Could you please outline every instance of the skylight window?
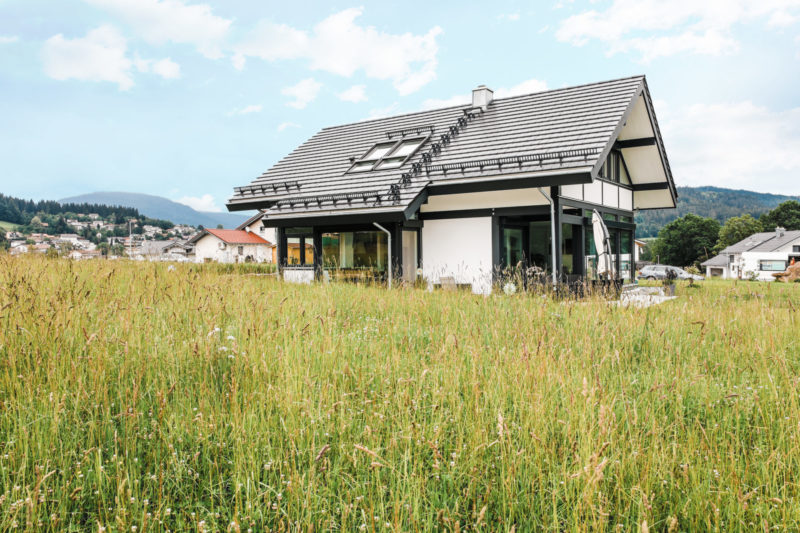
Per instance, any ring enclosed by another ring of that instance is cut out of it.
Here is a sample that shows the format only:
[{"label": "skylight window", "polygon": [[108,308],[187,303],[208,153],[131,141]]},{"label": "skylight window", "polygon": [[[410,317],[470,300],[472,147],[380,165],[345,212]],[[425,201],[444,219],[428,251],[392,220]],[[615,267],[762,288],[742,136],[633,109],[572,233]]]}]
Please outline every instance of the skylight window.
[{"label": "skylight window", "polygon": [[402,166],[424,143],[428,137],[421,137],[409,139],[403,138],[399,140],[390,142],[379,143],[375,145],[363,156],[351,166],[348,172],[363,172],[373,170],[380,170],[398,168]]}]

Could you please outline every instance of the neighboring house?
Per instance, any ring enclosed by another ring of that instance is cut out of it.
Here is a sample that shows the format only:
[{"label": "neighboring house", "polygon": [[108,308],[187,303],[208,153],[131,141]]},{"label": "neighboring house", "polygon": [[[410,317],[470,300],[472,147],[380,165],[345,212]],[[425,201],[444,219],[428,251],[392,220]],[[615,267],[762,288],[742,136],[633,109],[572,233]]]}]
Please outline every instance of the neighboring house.
[{"label": "neighboring house", "polygon": [[[472,103],[325,128],[248,185],[236,188],[227,205],[230,211],[261,209],[263,224],[276,229],[277,257],[284,278],[302,282],[325,277],[335,271],[356,278],[363,270],[385,276],[387,270],[409,281],[416,279],[418,268],[429,284],[453,283],[470,286],[475,293],[489,293],[497,272],[507,267],[534,266],[556,273],[562,282],[597,277],[591,213],[596,208],[606,221],[616,253],[612,259],[619,279],[632,277],[634,245],[634,209],[675,208],[676,191],[645,77],[635,77],[498,99],[483,85],[472,91]],[[551,253],[551,234],[555,234],[555,254]]]},{"label": "neighboring house", "polygon": [[194,246],[196,262],[242,263],[247,262],[272,262],[272,244],[258,235],[250,231],[241,230],[206,229],[188,241]]},{"label": "neighboring house", "polygon": [[276,263],[277,261],[277,251],[276,246],[271,243],[276,243],[276,229],[273,227],[268,227],[264,225],[262,221],[264,214],[260,211],[254,215],[235,229],[239,230],[243,230],[252,232],[258,235],[272,244],[271,251],[272,249],[271,261],[269,262]]},{"label": "neighboring house", "polygon": [[60,242],[66,243],[68,242],[74,246],[78,245],[80,238],[77,234],[62,234],[56,239]]},{"label": "neighboring house", "polygon": [[778,226],[775,231],[771,232],[756,233],[739,242],[725,248],[716,256],[701,264],[706,270],[706,277],[720,277],[724,279],[756,279],[770,281],[775,279],[772,274],[778,272],[784,272],[793,259],[796,262],[800,261],[800,230],[788,231]]},{"label": "neighboring house", "polygon": [[188,261],[194,248],[185,241],[177,240],[166,240],[164,241],[143,241],[139,247],[138,254],[142,258],[151,261],[172,261],[183,262]]}]

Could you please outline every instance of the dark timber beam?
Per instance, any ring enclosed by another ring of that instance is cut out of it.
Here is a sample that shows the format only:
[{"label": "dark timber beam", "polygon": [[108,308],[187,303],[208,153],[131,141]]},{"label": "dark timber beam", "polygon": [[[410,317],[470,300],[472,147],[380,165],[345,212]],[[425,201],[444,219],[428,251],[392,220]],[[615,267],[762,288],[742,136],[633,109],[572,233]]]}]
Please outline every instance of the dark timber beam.
[{"label": "dark timber beam", "polygon": [[668,182],[656,182],[652,183],[647,183],[633,184],[632,188],[635,191],[645,191],[664,190],[668,190],[670,187]]},{"label": "dark timber beam", "polygon": [[613,146],[617,149],[634,148],[639,147],[652,146],[656,144],[656,140],[655,137],[645,137],[647,138],[642,138],[621,140],[617,140]]}]

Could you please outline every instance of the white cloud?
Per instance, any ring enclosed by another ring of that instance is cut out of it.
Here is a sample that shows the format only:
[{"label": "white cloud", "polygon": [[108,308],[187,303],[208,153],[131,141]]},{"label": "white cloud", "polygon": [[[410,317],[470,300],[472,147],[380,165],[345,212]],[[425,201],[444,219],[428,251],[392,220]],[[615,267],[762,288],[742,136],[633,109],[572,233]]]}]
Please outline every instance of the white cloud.
[{"label": "white cloud", "polygon": [[501,14],[497,16],[497,19],[503,21],[509,21],[514,22],[519,20],[520,18],[520,14],[518,13],[512,13],[510,14]]},{"label": "white cloud", "polygon": [[662,129],[674,176],[680,185],[712,185],[790,194],[800,194],[800,132],[800,107],[788,110],[774,111],[747,101],[734,103],[699,104],[677,110],[668,107],[665,112],[659,107]]},{"label": "white cloud", "polygon": [[307,78],[294,85],[284,88],[280,91],[284,95],[293,98],[293,101],[288,102],[286,105],[297,109],[304,109],[310,102],[314,101],[323,85],[312,78]]},{"label": "white cloud", "polygon": [[166,79],[176,79],[180,77],[181,73],[179,64],[173,61],[169,58],[165,58],[154,62],[153,67],[153,72],[158,75]]},{"label": "white cloud", "polygon": [[186,205],[198,211],[213,212],[222,212],[222,209],[217,206],[213,197],[211,194],[205,194],[199,197],[185,196],[176,200],[176,202]]},{"label": "white cloud", "polygon": [[718,55],[737,51],[740,46],[731,33],[735,25],[763,19],[770,25],[784,25],[793,21],[800,6],[797,0],[768,0],[757,2],[746,0],[674,0],[666,3],[661,0],[614,0],[613,4],[601,12],[593,9],[568,17],[562,21],[555,35],[560,41],[582,46],[594,40],[605,43],[607,54],[634,52],[639,54],[642,61],[647,62],[660,57],[684,53]]},{"label": "white cloud", "polygon": [[372,119],[381,118],[389,116],[396,115],[400,107],[398,102],[394,102],[388,106],[381,108],[375,108],[369,111],[368,119]]},{"label": "white cloud", "polygon": [[282,122],[277,128],[277,132],[281,132],[289,128],[299,128],[300,126],[301,125],[291,122]]},{"label": "white cloud", "polygon": [[0,44],[7,44],[14,43],[19,41],[19,37],[17,36],[0,36]]},{"label": "white cloud", "polygon": [[232,21],[213,14],[210,6],[205,4],[189,4],[182,0],[84,0],[89,3],[121,17],[140,33],[141,37],[149,43],[158,45],[168,42],[194,45],[200,53],[209,58],[223,57],[222,46]]},{"label": "white cloud", "polygon": [[367,97],[365,93],[366,85],[354,85],[338,94],[339,100],[355,103],[367,101]]},{"label": "white cloud", "polygon": [[248,105],[242,108],[238,108],[231,111],[227,113],[227,116],[243,115],[262,112],[263,106],[259,104],[254,104],[252,105]]},{"label": "white cloud", "polygon": [[120,90],[127,90],[134,86],[130,71],[133,63],[126,55],[127,42],[115,27],[104,25],[89,31],[84,38],[66,39],[61,33],[50,38],[43,44],[42,53],[45,74],[52,78],[59,80],[76,79],[86,81],[105,81],[118,84]]},{"label": "white cloud", "polygon": [[181,77],[180,65],[173,61],[169,58],[165,58],[160,60],[144,59],[138,56],[134,57],[133,63],[139,72],[151,72],[160,76],[166,79],[176,79]]},{"label": "white cloud", "polygon": [[[494,98],[501,98],[528,94],[547,90],[547,82],[536,79],[530,79],[508,88],[501,87],[494,91]],[[465,105],[470,104],[472,100],[471,91],[462,94],[458,94],[445,99],[426,99],[422,105],[423,109],[434,109],[459,105]]]},{"label": "white cloud", "polygon": [[355,20],[363,13],[363,8],[349,8],[334,14],[321,21],[309,32],[268,21],[261,21],[249,35],[234,47],[233,64],[238,68],[243,68],[248,57],[254,57],[270,61],[304,58],[309,61],[312,68],[348,78],[360,69],[369,77],[382,80],[391,80],[400,94],[410,94],[436,78],[438,46],[435,39],[443,31],[437,25],[422,35],[384,33],[373,27],[358,25]]}]

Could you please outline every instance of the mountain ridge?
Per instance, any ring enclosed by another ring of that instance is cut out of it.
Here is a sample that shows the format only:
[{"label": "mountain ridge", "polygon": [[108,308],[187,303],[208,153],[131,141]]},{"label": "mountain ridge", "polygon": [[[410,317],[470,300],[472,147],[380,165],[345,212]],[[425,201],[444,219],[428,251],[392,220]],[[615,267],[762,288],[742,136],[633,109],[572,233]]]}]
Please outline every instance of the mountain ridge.
[{"label": "mountain ridge", "polygon": [[117,191],[99,191],[91,193],[60,199],[59,203],[89,203],[136,208],[140,213],[148,217],[171,221],[173,223],[214,228],[220,223],[226,228],[235,228],[246,220],[249,215],[234,213],[198,211],[188,206],[161,196],[148,194]]},{"label": "mountain ridge", "polygon": [[678,208],[668,209],[640,211],[635,217],[637,238],[656,237],[660,228],[675,219],[690,213],[705,217],[713,218],[722,224],[729,218],[749,214],[756,218],[762,214],[773,209],[783,202],[791,200],[800,201],[800,196],[784,195],[758,192],[741,189],[733,189],[711,186],[690,187],[686,186],[678,186]]}]

